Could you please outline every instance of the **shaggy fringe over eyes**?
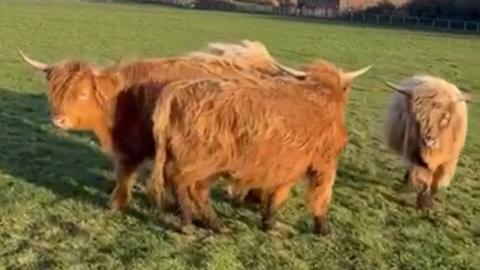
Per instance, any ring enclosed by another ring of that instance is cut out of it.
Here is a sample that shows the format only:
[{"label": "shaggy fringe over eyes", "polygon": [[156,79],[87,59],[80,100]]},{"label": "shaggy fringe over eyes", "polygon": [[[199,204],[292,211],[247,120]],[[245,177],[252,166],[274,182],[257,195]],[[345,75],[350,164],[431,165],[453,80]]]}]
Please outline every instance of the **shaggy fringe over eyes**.
[{"label": "shaggy fringe over eyes", "polygon": [[67,98],[66,94],[71,87],[75,86],[76,83],[85,76],[92,70],[90,65],[82,61],[71,61],[57,65],[47,74],[47,78],[49,85],[51,100],[54,104],[54,106],[58,106],[64,102],[65,98]]}]

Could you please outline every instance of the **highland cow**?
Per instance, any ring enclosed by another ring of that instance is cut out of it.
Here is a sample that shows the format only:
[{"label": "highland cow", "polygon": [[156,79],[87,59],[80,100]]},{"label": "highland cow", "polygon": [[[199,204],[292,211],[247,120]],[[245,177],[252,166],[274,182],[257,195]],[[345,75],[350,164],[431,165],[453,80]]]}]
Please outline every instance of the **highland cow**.
[{"label": "highland cow", "polygon": [[166,83],[182,79],[197,78],[204,76],[235,76],[248,78],[252,80],[263,77],[285,76],[294,78],[301,73],[276,62],[261,43],[244,40],[241,44],[213,43],[206,50],[179,57],[151,59],[123,64],[104,69],[94,67],[84,61],[65,61],[51,65],[32,60],[19,51],[23,59],[33,67],[45,73],[48,85],[48,96],[50,103],[53,124],[59,128],[67,130],[81,130],[92,131],[98,139],[103,150],[114,158],[116,187],[112,194],[110,209],[121,209],[129,200],[137,169],[142,162],[153,157],[155,153],[151,117],[156,100]]},{"label": "highland cow", "polygon": [[466,96],[454,85],[440,78],[425,75],[423,76],[414,76],[404,80],[398,86],[388,83],[390,87],[397,91],[389,108],[389,113],[386,125],[386,136],[389,147],[405,159],[408,169],[405,175],[405,181],[419,189],[417,200],[417,206],[422,209],[429,209],[433,207],[433,197],[439,188],[448,186],[455,173],[457,163],[466,140],[467,126],[467,115]]},{"label": "highland cow", "polygon": [[[266,230],[274,229],[276,209],[287,199],[290,189],[304,174],[310,178],[309,201],[314,215],[315,231],[322,234],[328,233],[327,212],[331,197],[339,156],[347,142],[347,132],[345,124],[345,109],[352,81],[356,77],[366,72],[368,68],[352,72],[344,72],[327,62],[318,60],[306,69],[304,81],[275,78],[259,80],[250,80],[239,77],[205,78],[197,80],[185,80],[169,84],[162,92],[153,115],[155,140],[157,149],[151,181],[157,188],[157,194],[162,195],[165,178],[173,184],[180,203],[182,224],[190,224],[194,219],[217,231],[223,227],[209,201],[209,187],[218,175],[230,175],[230,181],[240,188],[261,190],[266,198],[266,206],[263,216],[263,225]],[[169,175],[165,177],[165,162],[171,162],[173,168]]]}]

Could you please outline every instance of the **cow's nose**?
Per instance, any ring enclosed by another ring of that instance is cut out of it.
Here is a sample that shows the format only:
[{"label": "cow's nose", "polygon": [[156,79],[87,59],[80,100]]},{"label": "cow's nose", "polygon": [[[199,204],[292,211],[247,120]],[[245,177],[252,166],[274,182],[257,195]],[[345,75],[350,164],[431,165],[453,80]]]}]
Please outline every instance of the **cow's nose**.
[{"label": "cow's nose", "polygon": [[65,129],[68,128],[68,119],[64,116],[54,116],[52,120],[53,124],[59,128]]}]

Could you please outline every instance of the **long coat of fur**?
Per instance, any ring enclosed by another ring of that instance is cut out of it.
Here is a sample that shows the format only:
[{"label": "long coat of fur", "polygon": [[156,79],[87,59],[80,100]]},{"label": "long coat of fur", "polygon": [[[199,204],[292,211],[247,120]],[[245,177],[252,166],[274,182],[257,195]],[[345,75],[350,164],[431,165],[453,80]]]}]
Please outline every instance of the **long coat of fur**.
[{"label": "long coat of fur", "polygon": [[266,228],[273,228],[275,209],[285,201],[292,186],[304,175],[310,176],[310,204],[315,217],[316,232],[327,233],[326,217],[340,153],[347,143],[347,131],[345,125],[345,109],[351,82],[344,79],[340,70],[325,61],[318,61],[306,69],[309,75],[304,82],[279,79],[263,80],[250,80],[242,78],[204,79],[172,83],[162,93],[153,116],[157,152],[152,175],[161,195],[164,181],[164,165],[166,161],[174,162],[175,172],[168,180],[174,183],[181,206],[183,221],[189,224],[193,216],[202,219],[209,227],[216,228],[220,227],[208,198],[209,184],[218,174],[230,174],[236,185],[251,188],[258,188],[268,194],[267,205],[263,220]]},{"label": "long coat of fur", "polygon": [[448,186],[455,173],[457,163],[466,140],[467,126],[467,108],[463,94],[456,86],[440,78],[426,76],[414,76],[403,81],[398,87],[401,92],[394,95],[389,111],[386,127],[388,145],[406,160],[409,171],[406,175],[406,179],[422,190],[419,196],[419,207],[430,208],[432,203],[430,194],[435,192],[439,188]]},{"label": "long coat of fur", "polygon": [[243,77],[253,80],[265,77],[288,76],[270,55],[262,43],[251,41],[243,41],[239,44],[213,43],[205,50],[178,57],[151,59],[126,63],[106,69],[100,69],[81,61],[63,61],[42,69],[46,74],[52,119],[60,128],[72,130],[84,130],[94,132],[105,152],[111,154],[115,160],[117,187],[112,197],[111,208],[122,208],[129,199],[131,186],[134,182],[136,169],[144,160],[152,157],[155,151],[153,140],[151,115],[158,96],[166,84],[181,79],[192,79],[204,76],[232,76]]}]

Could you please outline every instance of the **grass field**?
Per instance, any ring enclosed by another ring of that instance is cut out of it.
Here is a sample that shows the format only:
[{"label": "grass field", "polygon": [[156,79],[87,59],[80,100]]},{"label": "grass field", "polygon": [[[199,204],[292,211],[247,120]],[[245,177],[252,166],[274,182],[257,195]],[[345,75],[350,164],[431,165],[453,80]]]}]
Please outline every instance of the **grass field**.
[{"label": "grass field", "polygon": [[[480,269],[480,108],[478,104],[480,85],[480,37],[454,35],[329,24],[274,17],[173,9],[149,5],[95,4],[67,2],[0,1],[0,269],[328,269]],[[161,225],[161,217],[149,208],[139,188],[127,214],[111,213],[105,208],[108,198],[104,179],[111,165],[87,134],[58,132],[50,125],[43,77],[24,65],[14,51],[17,46],[33,57],[50,63],[65,58],[84,58],[103,65],[122,58],[172,55],[202,48],[210,41],[236,41],[245,38],[263,41],[275,56],[283,62],[297,67],[318,57],[326,58],[349,70],[372,64],[374,68],[355,83],[348,109],[350,141],[339,168],[330,215],[334,234],[324,238],[312,235],[312,220],[303,199],[303,187],[298,185],[278,219],[291,228],[291,232],[273,236],[259,230],[260,216],[258,212],[234,206],[214,195],[215,207],[221,218],[232,230],[230,234],[216,235],[200,229],[191,234],[177,233]],[[434,211],[425,214],[414,209],[415,195],[395,192],[404,174],[399,159],[388,152],[382,141],[382,123],[390,93],[381,81],[395,81],[415,73],[428,73],[445,77],[477,96],[477,103],[470,105],[468,141],[452,186],[439,194]]]}]

